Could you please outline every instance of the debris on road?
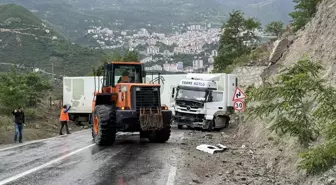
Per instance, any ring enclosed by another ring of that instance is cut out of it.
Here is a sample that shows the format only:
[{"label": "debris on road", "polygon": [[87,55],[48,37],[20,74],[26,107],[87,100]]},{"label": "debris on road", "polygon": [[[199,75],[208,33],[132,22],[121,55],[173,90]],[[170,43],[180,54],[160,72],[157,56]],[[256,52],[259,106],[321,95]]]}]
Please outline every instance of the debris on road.
[{"label": "debris on road", "polygon": [[212,154],[219,152],[222,152],[226,150],[227,148],[226,146],[219,144],[216,145],[216,146],[205,144],[203,144],[196,147],[197,151],[198,150]]}]

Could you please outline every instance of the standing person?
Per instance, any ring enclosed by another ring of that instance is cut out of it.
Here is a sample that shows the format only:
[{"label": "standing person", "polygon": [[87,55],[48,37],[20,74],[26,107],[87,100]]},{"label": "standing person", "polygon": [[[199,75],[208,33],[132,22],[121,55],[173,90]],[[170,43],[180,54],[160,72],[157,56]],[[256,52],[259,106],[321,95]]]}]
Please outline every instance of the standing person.
[{"label": "standing person", "polygon": [[14,116],[15,128],[15,132],[14,141],[16,144],[17,140],[17,136],[19,133],[19,143],[22,143],[22,135],[23,125],[25,122],[25,116],[23,111],[23,107],[20,107],[16,110],[12,111],[12,113]]},{"label": "standing person", "polygon": [[60,120],[61,126],[60,133],[58,134],[63,135],[62,131],[64,126],[66,127],[67,134],[70,134],[68,127],[69,118],[68,111],[69,111],[71,107],[70,105],[67,109],[67,105],[64,105],[60,113]]}]

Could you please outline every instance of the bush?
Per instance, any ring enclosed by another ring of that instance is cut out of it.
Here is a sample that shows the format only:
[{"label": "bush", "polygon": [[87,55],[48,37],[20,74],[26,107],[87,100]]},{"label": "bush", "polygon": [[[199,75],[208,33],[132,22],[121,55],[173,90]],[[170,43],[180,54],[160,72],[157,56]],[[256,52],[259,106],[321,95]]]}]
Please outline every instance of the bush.
[{"label": "bush", "polygon": [[26,121],[35,120],[37,117],[38,119],[38,111],[35,109],[27,108],[29,109],[25,109],[24,111],[26,119]]},{"label": "bush", "polygon": [[336,140],[329,140],[324,144],[320,145],[304,152],[300,155],[303,160],[299,163],[299,168],[307,171],[307,173],[312,174],[318,174],[322,172],[326,171],[335,165],[336,165]]}]

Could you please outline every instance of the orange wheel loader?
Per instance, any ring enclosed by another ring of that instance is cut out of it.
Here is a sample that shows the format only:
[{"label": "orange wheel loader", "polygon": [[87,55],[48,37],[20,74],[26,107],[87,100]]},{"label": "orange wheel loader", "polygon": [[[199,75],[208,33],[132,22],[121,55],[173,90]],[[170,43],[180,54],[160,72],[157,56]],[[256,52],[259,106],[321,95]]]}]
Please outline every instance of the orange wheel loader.
[{"label": "orange wheel loader", "polygon": [[102,75],[95,74],[95,78],[101,79],[99,84],[95,84],[94,98],[92,104],[92,114],[90,119],[92,126],[92,135],[94,140],[97,145],[110,145],[114,143],[117,131],[126,132],[140,132],[140,137],[147,138],[152,142],[163,143],[170,139],[172,112],[165,106],[161,106],[160,93],[160,84],[155,84],[145,83],[145,79],[146,73],[143,65],[139,62],[111,62],[103,66]]}]

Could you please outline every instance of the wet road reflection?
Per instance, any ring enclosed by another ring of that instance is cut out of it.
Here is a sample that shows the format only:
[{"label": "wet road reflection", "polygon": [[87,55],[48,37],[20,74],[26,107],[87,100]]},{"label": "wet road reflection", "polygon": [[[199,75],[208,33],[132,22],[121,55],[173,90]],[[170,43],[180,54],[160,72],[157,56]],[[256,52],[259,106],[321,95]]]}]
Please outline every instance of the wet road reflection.
[{"label": "wet road reflection", "polygon": [[[6,159],[0,161],[0,184],[4,179],[13,178],[8,184],[37,184],[35,185],[58,184],[114,184],[118,185],[135,184],[139,185],[156,184],[165,184],[169,172],[169,168],[166,163],[168,162],[164,157],[168,155],[170,147],[178,147],[173,143],[158,144],[150,143],[144,139],[140,139],[138,135],[124,134],[118,135],[115,145],[108,147],[103,147],[94,145],[89,131],[77,134],[75,133],[66,137],[62,137],[40,142],[18,147],[0,152],[1,159]],[[35,168],[39,169],[15,179],[15,175],[22,174]]]}]

